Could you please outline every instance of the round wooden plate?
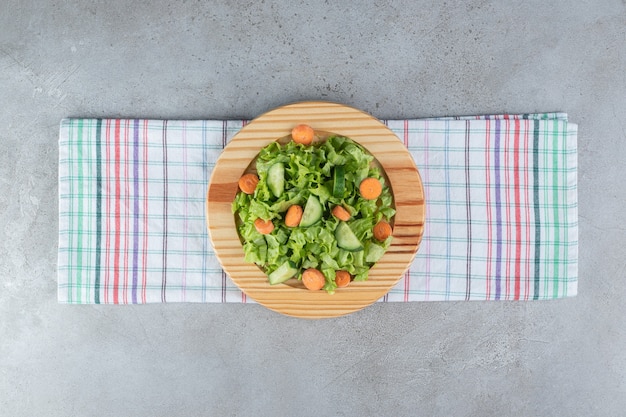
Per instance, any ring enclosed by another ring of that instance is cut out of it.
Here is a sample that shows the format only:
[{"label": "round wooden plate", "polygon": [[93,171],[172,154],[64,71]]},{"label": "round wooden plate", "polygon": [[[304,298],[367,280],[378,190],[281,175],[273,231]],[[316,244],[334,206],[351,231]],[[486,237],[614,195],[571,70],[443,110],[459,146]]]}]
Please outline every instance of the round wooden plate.
[{"label": "round wooden plate", "polygon": [[[284,106],[268,112],[255,119],[240,130],[226,147],[216,163],[208,187],[206,211],[209,234],[217,257],[224,270],[246,295],[270,309],[286,315],[304,318],[328,318],[348,314],[370,305],[386,294],[399,280],[411,264],[421,241],[425,216],[425,206],[422,182],[412,157],[403,144],[391,130],[375,118],[355,108],[328,102],[302,102]],[[352,282],[347,288],[338,288],[332,296],[324,291],[309,291],[299,284],[269,286],[266,274],[253,264],[245,262],[243,248],[237,232],[231,206],[238,189],[238,180],[243,173],[262,148],[272,142],[289,135],[294,126],[301,123],[308,124],[316,130],[347,136],[364,146],[381,164],[390,183],[396,208],[392,241],[389,249],[370,271],[368,280],[363,282]]]}]

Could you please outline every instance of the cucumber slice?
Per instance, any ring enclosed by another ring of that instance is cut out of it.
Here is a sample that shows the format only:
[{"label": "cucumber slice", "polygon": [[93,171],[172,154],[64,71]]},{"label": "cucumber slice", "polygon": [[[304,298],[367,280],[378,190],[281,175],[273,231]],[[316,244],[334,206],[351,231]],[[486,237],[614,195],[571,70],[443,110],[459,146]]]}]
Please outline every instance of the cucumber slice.
[{"label": "cucumber slice", "polygon": [[339,247],[348,251],[355,252],[363,250],[363,246],[350,227],[346,222],[340,222],[337,226],[335,233],[335,237],[337,241]]},{"label": "cucumber slice", "polygon": [[307,227],[313,225],[321,219],[323,212],[323,208],[319,200],[315,195],[311,194],[308,199],[305,206],[300,224],[298,225],[301,227]]},{"label": "cucumber slice", "polygon": [[270,285],[275,285],[286,281],[294,276],[298,271],[295,265],[292,261],[286,261],[274,271],[268,275],[268,278]]},{"label": "cucumber slice", "polygon": [[385,252],[385,248],[382,246],[372,242],[368,242],[367,246],[365,249],[365,261],[369,263],[376,263],[383,256]]},{"label": "cucumber slice", "polygon": [[340,199],[343,195],[345,190],[345,169],[343,165],[339,165],[334,167],[333,186],[333,196]]},{"label": "cucumber slice", "polygon": [[268,171],[267,183],[269,188],[273,195],[277,198],[281,196],[284,190],[285,183],[284,174],[285,173],[284,164],[280,162],[277,162],[270,167]]}]

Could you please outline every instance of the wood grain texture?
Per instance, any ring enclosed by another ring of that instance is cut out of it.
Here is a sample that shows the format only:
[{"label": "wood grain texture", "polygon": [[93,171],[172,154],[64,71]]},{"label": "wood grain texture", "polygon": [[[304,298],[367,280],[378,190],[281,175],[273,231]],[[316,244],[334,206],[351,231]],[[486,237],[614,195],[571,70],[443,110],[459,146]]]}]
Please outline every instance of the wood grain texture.
[{"label": "wood grain texture", "polygon": [[[279,313],[302,318],[324,318],[340,316],[362,309],[381,298],[398,282],[413,260],[421,241],[425,217],[425,206],[422,182],[412,157],[397,136],[377,119],[359,110],[339,104],[326,102],[302,102],[284,106],[268,112],[253,120],[234,136],[217,161],[209,183],[206,208],[208,230],[216,255],[224,270],[244,293],[259,303]],[[266,275],[256,265],[245,262],[243,249],[237,231],[231,205],[238,190],[237,181],[262,148],[272,142],[289,135],[294,126],[302,123],[310,125],[317,131],[331,132],[349,137],[365,147],[381,164],[390,183],[397,212],[394,219],[393,239],[387,252],[371,270],[367,282],[352,282],[347,288],[338,288],[333,296],[323,291],[308,291],[298,280],[291,280],[284,284],[270,286]]]}]

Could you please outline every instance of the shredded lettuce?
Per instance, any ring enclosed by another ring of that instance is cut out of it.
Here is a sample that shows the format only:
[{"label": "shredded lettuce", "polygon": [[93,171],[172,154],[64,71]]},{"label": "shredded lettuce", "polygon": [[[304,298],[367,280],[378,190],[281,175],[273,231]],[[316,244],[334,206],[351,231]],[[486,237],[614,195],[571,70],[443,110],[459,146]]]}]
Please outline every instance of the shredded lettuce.
[{"label": "shredded lettuce", "polygon": [[[323,289],[330,293],[336,291],[335,272],[339,270],[347,270],[357,282],[366,280],[370,269],[383,255],[390,245],[392,237],[381,243],[373,239],[372,227],[382,219],[390,222],[395,213],[391,191],[379,169],[372,163],[375,158],[361,146],[349,138],[335,135],[321,143],[305,146],[291,141],[283,145],[278,142],[273,142],[261,150],[256,161],[256,171],[259,177],[259,182],[253,196],[238,192],[232,204],[246,260],[257,265],[268,274],[287,261],[293,262],[300,271],[296,276],[299,280],[303,271],[308,268],[318,268],[326,277],[326,284]],[[284,214],[290,206],[296,204],[303,205],[311,194],[317,196],[323,208],[322,219],[311,226],[290,228],[284,225]],[[363,250],[352,252],[339,248],[334,233],[339,222],[330,212],[335,205],[341,205],[349,211],[352,217],[347,223],[363,245]],[[268,169],[278,161],[285,165],[285,190],[279,197],[275,197],[268,187]],[[376,177],[383,185],[382,195],[376,200],[364,200],[357,191],[360,183],[365,177]],[[333,195],[333,169],[340,164],[345,168],[345,182],[341,196]],[[273,221],[275,227],[271,234],[261,235],[253,225],[257,218]]]}]

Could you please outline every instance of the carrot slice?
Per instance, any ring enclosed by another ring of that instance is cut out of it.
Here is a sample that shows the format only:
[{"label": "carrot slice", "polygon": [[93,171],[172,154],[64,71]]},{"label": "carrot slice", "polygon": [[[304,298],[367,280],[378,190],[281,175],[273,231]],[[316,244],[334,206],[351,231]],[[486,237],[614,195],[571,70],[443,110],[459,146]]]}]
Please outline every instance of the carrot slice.
[{"label": "carrot slice", "polygon": [[299,143],[305,145],[310,145],[314,138],[314,130],[309,126],[305,124],[301,124],[296,126],[292,130],[292,138],[294,142]]},{"label": "carrot slice", "polygon": [[288,227],[297,227],[300,223],[303,213],[303,208],[298,205],[293,205],[289,207],[285,216],[285,225]]},{"label": "carrot slice", "polygon": [[267,220],[267,221],[260,218],[258,218],[254,221],[254,225],[257,231],[262,234],[267,234],[271,233],[274,229],[274,225],[271,220]]},{"label": "carrot slice", "polygon": [[351,217],[350,213],[344,208],[342,206],[338,205],[333,208],[332,213],[334,216],[340,220],[344,221],[348,221]]},{"label": "carrot slice", "polygon": [[259,181],[258,176],[252,173],[247,173],[249,174],[245,174],[239,179],[238,184],[241,191],[247,194],[254,194],[257,185]]},{"label": "carrot slice", "polygon": [[302,277],[302,281],[306,288],[310,290],[315,291],[320,290],[324,286],[325,282],[325,278],[321,271],[314,268],[309,268],[303,272]]},{"label": "carrot slice", "polygon": [[336,271],[335,284],[340,288],[348,286],[350,284],[351,278],[350,274],[346,271],[344,270],[343,270]]},{"label": "carrot slice", "polygon": [[380,241],[383,241],[387,239],[392,233],[392,229],[390,225],[386,221],[382,220],[381,220],[374,226],[373,230],[373,234],[376,239]]},{"label": "carrot slice", "polygon": [[361,182],[359,186],[359,190],[362,197],[368,200],[373,200],[378,198],[382,192],[382,185],[378,179],[370,177],[368,177]]}]

